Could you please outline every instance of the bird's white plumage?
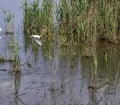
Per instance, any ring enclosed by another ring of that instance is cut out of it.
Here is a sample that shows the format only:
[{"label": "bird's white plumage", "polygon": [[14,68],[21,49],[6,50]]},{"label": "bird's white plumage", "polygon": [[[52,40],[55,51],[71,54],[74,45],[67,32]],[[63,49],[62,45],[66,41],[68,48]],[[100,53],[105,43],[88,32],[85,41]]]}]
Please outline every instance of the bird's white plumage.
[{"label": "bird's white plumage", "polygon": [[36,43],[40,46],[42,45],[42,43],[40,39],[42,37],[39,35],[31,35],[30,37],[34,39]]},{"label": "bird's white plumage", "polygon": [[37,44],[41,46],[42,44],[41,40],[39,39],[34,39]]},{"label": "bird's white plumage", "polygon": [[40,38],[42,36],[38,35],[33,35],[29,37],[36,38]]},{"label": "bird's white plumage", "polygon": [[2,32],[2,29],[0,27],[0,32]]}]

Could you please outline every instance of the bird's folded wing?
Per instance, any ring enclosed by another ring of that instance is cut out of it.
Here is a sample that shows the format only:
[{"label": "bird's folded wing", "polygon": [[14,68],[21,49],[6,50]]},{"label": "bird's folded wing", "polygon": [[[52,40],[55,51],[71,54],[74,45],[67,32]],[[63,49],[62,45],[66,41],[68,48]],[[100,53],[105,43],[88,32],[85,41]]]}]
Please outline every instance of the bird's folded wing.
[{"label": "bird's folded wing", "polygon": [[42,43],[40,39],[35,39],[34,37],[35,42],[39,45],[40,45],[41,47]]}]

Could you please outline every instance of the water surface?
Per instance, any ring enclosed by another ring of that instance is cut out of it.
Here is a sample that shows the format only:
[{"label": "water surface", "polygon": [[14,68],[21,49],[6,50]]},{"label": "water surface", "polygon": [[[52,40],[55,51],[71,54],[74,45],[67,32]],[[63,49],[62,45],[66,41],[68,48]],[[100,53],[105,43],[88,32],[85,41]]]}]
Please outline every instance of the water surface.
[{"label": "water surface", "polygon": [[[19,59],[16,60],[20,61],[19,69],[22,71],[13,73],[14,65],[12,62],[0,62],[0,104],[3,105],[105,105],[103,104],[112,105],[112,104],[119,105],[120,103],[120,98],[119,100],[120,94],[119,92],[120,88],[120,47],[117,45],[98,44],[94,46],[85,45],[77,46],[66,46],[58,47],[55,45],[51,47],[48,47],[49,43],[46,43],[42,46],[32,46],[29,41],[24,40],[23,25],[22,20],[23,22],[23,1],[21,0],[18,1],[14,0],[5,0],[0,2],[0,26],[3,30],[2,34],[3,38],[0,42],[0,57],[6,57],[8,60],[14,57],[14,49],[16,44],[19,48],[19,54],[18,52]],[[5,34],[5,25],[4,18],[5,16],[1,8],[4,8],[14,14],[14,34]]]}]

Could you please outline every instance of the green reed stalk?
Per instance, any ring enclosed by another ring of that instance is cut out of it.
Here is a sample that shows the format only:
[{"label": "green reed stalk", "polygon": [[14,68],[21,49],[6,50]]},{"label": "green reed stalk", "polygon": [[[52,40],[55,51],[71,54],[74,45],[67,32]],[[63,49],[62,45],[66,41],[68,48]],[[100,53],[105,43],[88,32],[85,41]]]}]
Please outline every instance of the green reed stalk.
[{"label": "green reed stalk", "polygon": [[60,44],[62,42],[69,43],[67,42],[77,43],[75,42],[79,43],[83,42],[84,43],[90,43],[97,42],[99,38],[100,39],[104,39],[110,41],[108,42],[113,42],[119,39],[119,37],[118,33],[120,20],[119,17],[119,10],[120,12],[119,5],[119,1],[117,0],[101,0],[97,1],[93,0],[89,1],[91,0],[61,0],[59,1],[59,5],[57,7],[56,15],[54,15],[54,4],[53,0],[43,0],[41,8],[39,5],[39,0],[35,0],[31,5],[27,2],[25,2],[24,15],[24,31],[31,34],[37,34],[35,33],[43,34],[54,33],[54,22],[55,17],[53,16],[56,16],[58,27],[58,31]]}]

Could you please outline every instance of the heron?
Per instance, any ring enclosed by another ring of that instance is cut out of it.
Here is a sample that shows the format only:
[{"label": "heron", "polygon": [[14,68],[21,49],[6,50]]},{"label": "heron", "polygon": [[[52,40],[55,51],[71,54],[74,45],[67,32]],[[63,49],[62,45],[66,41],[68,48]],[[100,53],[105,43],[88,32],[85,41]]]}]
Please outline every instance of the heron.
[{"label": "heron", "polygon": [[33,35],[29,37],[33,38],[36,43],[40,46],[42,45],[42,43],[40,39],[42,36],[38,35]]}]

